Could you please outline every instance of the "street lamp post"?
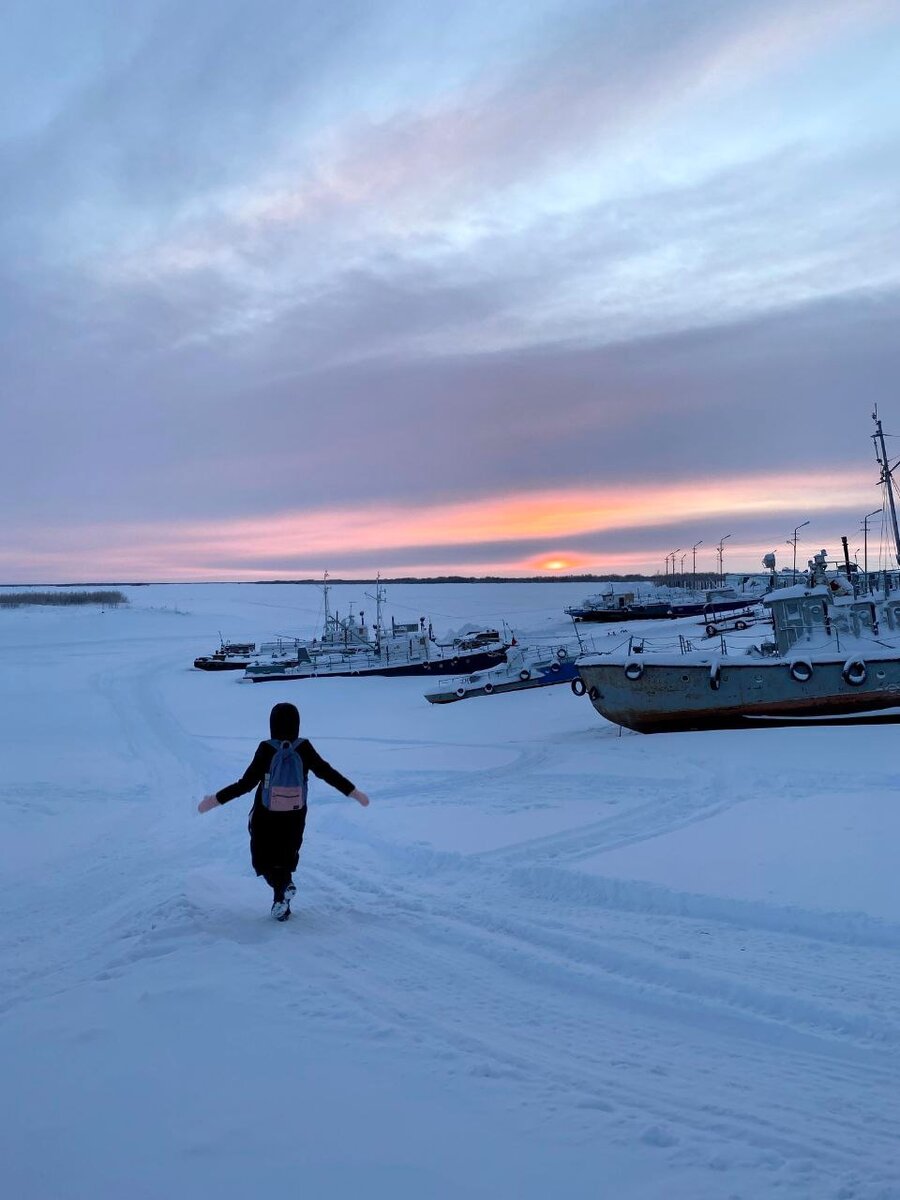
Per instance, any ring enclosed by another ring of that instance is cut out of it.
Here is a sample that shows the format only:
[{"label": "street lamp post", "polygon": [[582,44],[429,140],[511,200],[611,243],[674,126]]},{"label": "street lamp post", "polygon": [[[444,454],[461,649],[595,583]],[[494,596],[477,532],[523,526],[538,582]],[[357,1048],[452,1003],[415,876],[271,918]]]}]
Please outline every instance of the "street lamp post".
[{"label": "street lamp post", "polygon": [[868,527],[868,519],[872,516],[882,513],[882,508],[869,513],[864,518],[863,528],[864,536],[864,575],[866,579],[866,588],[868,589],[867,543]]},{"label": "street lamp post", "polygon": [[693,579],[692,582],[695,588],[697,584],[696,571],[696,551],[699,546],[703,544],[701,539],[698,543],[694,544],[692,548],[693,559],[692,570]]},{"label": "street lamp post", "polygon": [[799,530],[808,525],[811,521],[806,521],[794,529],[793,537],[787,540],[787,544],[792,545],[793,549],[792,578],[792,583],[796,583],[796,552]]},{"label": "street lamp post", "polygon": [[681,548],[677,548],[671,553],[672,561],[672,586],[675,586],[676,578],[676,557]]},{"label": "street lamp post", "polygon": [[720,584],[724,586],[723,556],[724,548],[724,542],[733,536],[730,534],[722,537],[718,544],[717,550]]}]

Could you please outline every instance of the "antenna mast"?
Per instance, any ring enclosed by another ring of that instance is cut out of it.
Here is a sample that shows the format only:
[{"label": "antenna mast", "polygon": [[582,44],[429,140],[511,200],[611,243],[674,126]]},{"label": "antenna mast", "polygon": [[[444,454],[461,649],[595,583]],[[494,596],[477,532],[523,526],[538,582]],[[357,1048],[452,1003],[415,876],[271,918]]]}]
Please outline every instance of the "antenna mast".
[{"label": "antenna mast", "polygon": [[876,457],[881,469],[881,477],[880,482],[886,486],[894,538],[895,557],[900,566],[900,534],[895,503],[892,469],[889,463],[885,445],[881,420],[877,417],[877,406],[872,415],[876,425],[876,432],[872,436],[875,446]]}]

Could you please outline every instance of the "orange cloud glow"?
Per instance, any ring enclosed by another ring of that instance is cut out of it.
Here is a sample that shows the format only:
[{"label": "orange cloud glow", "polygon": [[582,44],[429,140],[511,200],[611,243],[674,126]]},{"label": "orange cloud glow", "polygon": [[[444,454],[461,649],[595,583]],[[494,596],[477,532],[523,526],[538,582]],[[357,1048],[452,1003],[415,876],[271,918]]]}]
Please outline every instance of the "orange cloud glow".
[{"label": "orange cloud glow", "polygon": [[[477,500],[409,506],[386,504],[297,512],[217,522],[98,526],[67,531],[64,549],[58,530],[29,533],[19,546],[0,547],[0,570],[42,578],[80,578],[235,579],[306,575],[323,568],[340,571],[342,560],[357,562],[363,552],[372,567],[355,567],[357,573],[377,569],[412,574],[457,573],[507,573],[596,570],[602,565],[580,553],[551,549],[578,535],[638,529],[679,522],[771,515],[779,534],[784,512],[811,518],[817,511],[870,506],[876,491],[869,470],[844,475],[837,484],[830,473],[768,475],[638,487],[556,489],[485,497]],[[636,570],[662,559],[664,552],[621,552],[604,558],[602,569]],[[510,543],[510,555],[492,563],[469,553],[482,544]],[[514,554],[514,543],[546,539],[550,548],[541,556]],[[727,549],[731,560],[758,550],[732,541]],[[319,565],[300,568],[278,566],[293,559]],[[421,566],[409,564],[416,550],[421,551]]]}]

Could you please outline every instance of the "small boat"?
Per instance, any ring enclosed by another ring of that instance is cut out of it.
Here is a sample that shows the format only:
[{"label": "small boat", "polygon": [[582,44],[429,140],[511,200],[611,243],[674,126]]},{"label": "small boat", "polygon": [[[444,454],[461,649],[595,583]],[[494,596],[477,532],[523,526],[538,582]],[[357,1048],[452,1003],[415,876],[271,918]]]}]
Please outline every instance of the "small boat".
[{"label": "small boat", "polygon": [[575,680],[578,673],[574,663],[578,652],[570,646],[561,645],[554,647],[530,647],[514,646],[506,651],[506,663],[467,675],[443,680],[436,690],[425,693],[425,697],[431,704],[443,704],[465,699],[562,684]]},{"label": "small boat", "polygon": [[[586,691],[596,711],[611,722],[641,732],[844,721],[900,719],[900,579],[895,571],[866,575],[851,562],[845,536],[842,561],[830,563],[824,550],[813,556],[805,583],[771,591],[761,601],[771,614],[773,637],[732,654],[724,638],[713,651],[699,648],[682,636],[676,651],[656,652],[648,639],[630,638],[612,653],[582,655],[577,664],[580,678],[572,690]],[[876,413],[876,455],[885,492],[884,511],[890,515],[896,559],[900,565],[900,545],[892,473]],[[774,570],[774,555],[768,555],[764,563]]]},{"label": "small boat", "polygon": [[194,667],[201,670],[214,671],[243,670],[253,661],[260,658],[292,660],[296,655],[298,647],[304,644],[299,638],[280,638],[273,641],[259,644],[254,643],[226,642],[223,638],[218,650],[209,655],[200,656],[194,660]]}]

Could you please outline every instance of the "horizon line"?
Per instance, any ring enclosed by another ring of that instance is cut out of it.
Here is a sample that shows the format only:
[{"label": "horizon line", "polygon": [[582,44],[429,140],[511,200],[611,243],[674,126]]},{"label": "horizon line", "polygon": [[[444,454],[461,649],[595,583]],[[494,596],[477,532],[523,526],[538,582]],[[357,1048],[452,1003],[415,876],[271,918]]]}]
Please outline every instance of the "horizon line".
[{"label": "horizon line", "polygon": [[[586,573],[559,575],[508,576],[492,575],[379,576],[329,577],[328,585],[359,584],[381,584],[495,583],[560,583],[673,580],[673,586],[678,586],[677,580],[720,579],[717,571],[698,572],[671,577],[661,573],[626,572]],[[241,579],[155,580],[107,580],[0,582],[0,588],[29,587],[86,587],[209,586],[258,586],[267,584],[315,586],[323,587],[323,579],[315,577],[296,578]],[[769,576],[769,572],[762,570],[745,571],[727,570],[721,578],[737,577]],[[782,568],[776,574],[791,573],[787,568]],[[804,573],[798,568],[797,574]]]}]

